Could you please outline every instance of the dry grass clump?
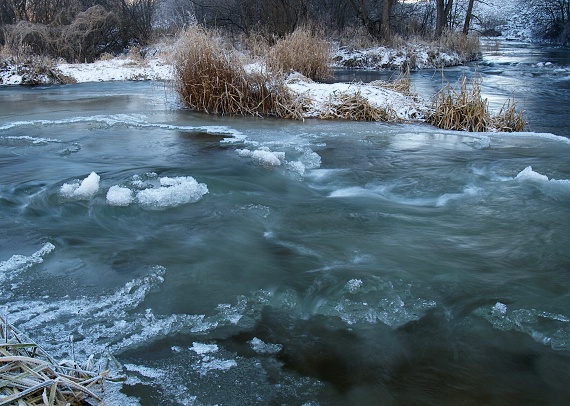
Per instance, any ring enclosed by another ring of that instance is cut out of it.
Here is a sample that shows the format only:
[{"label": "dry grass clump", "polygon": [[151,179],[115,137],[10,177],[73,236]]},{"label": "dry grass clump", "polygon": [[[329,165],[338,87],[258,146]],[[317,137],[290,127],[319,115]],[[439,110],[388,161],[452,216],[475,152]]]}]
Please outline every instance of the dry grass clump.
[{"label": "dry grass clump", "polygon": [[192,26],[184,34],[180,41],[175,59],[175,73],[177,81],[177,90],[183,102],[190,108],[195,110],[218,114],[264,116],[271,115],[286,118],[302,119],[301,107],[285,86],[282,77],[262,71],[247,72],[235,52],[228,52],[222,45],[220,38],[198,26]]},{"label": "dry grass clump", "polygon": [[378,40],[372,36],[366,28],[362,26],[358,25],[350,25],[345,27],[343,31],[336,35],[340,38],[338,40],[341,47],[345,47],[350,50],[358,50],[371,48],[379,46]]},{"label": "dry grass clump", "polygon": [[428,115],[427,120],[430,124],[443,129],[476,132],[483,132],[491,130],[508,131],[522,131],[526,123],[524,119],[524,112],[516,112],[516,102],[509,100],[496,116],[491,116],[488,109],[488,100],[481,97],[480,80],[475,77],[469,85],[465,74],[460,81],[460,85],[458,90],[448,84],[439,92],[434,101],[432,114]]},{"label": "dry grass clump", "polygon": [[291,71],[296,71],[313,80],[320,80],[332,77],[331,63],[332,61],[332,51],[331,44],[323,39],[322,36],[316,34],[310,29],[306,27],[299,27],[292,33],[283,38],[278,40],[275,44],[268,52],[266,58],[266,62],[269,69],[273,71],[289,73]]},{"label": "dry grass clump", "polygon": [[393,80],[388,81],[380,80],[376,80],[369,83],[370,85],[387,89],[406,95],[411,95],[411,84],[410,69],[409,64],[405,69],[401,69],[399,75]]},{"label": "dry grass clump", "polygon": [[73,362],[58,363],[47,353],[35,343],[27,338],[0,316],[0,405],[53,406],[81,405],[86,404],[86,398],[100,402],[101,398],[93,391],[103,383],[108,370],[100,374],[93,372],[88,368],[83,369]]},{"label": "dry grass clump", "polygon": [[506,132],[518,132],[523,131],[527,123],[523,112],[516,110],[517,103],[514,97],[505,102],[500,111],[493,119],[493,127],[499,131]]},{"label": "dry grass clump", "polygon": [[441,37],[438,40],[437,45],[443,50],[450,50],[455,52],[468,61],[477,60],[481,55],[480,42],[478,36],[466,35],[461,32],[451,31],[445,31]]},{"label": "dry grass clump", "polygon": [[368,121],[383,122],[396,121],[395,115],[385,109],[372,106],[368,100],[362,95],[360,91],[355,92],[345,92],[338,94],[335,98],[330,100],[326,109],[319,117],[321,119],[341,119],[355,121]]}]

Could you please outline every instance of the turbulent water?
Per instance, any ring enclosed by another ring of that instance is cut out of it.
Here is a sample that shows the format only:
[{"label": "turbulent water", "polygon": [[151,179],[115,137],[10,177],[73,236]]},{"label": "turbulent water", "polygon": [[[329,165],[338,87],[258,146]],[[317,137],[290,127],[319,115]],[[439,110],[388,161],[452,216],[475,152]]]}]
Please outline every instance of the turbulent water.
[{"label": "turbulent water", "polygon": [[[548,108],[549,119],[535,120],[530,132],[472,134],[437,130],[425,125],[231,118],[194,114],[181,109],[169,87],[155,83],[102,83],[29,88],[7,87],[0,90],[0,312],[58,358],[117,357],[114,374],[127,380],[106,385],[107,405],[250,405],[254,404],[351,405],[564,404],[570,396],[570,152],[567,116],[569,63],[512,46],[502,56],[488,55],[482,65],[462,68],[483,71],[484,91],[496,103],[512,95],[525,97],[529,120]],[[427,89],[433,81],[425,71],[415,79],[416,88]]]}]

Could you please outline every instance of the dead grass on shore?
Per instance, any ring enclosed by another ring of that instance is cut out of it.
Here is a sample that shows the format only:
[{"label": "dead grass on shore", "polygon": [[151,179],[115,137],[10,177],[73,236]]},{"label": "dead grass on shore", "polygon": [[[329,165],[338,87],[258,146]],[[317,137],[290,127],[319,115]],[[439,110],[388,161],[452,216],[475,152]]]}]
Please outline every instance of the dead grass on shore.
[{"label": "dead grass on shore", "polygon": [[285,85],[282,75],[271,74],[265,69],[247,72],[236,52],[224,49],[220,38],[198,26],[194,26],[185,31],[180,41],[175,59],[175,74],[177,82],[177,90],[183,102],[191,109],[208,113],[228,115],[274,116],[286,118],[302,119],[302,108]]},{"label": "dead grass on shore", "polygon": [[369,83],[370,85],[387,89],[406,95],[411,96],[411,84],[410,69],[408,65],[405,69],[401,69],[399,75],[393,80],[383,81],[385,80],[376,80]]},{"label": "dead grass on shore", "polygon": [[441,129],[477,132],[483,132],[492,130],[508,132],[523,131],[526,124],[524,117],[524,112],[518,112],[516,108],[517,102],[513,99],[509,99],[497,115],[492,116],[489,111],[487,99],[483,99],[481,95],[480,78],[476,77],[469,82],[464,74],[457,85],[453,87],[449,84],[445,85],[434,99],[432,113],[428,115],[427,122]]},{"label": "dead grass on shore", "polygon": [[389,122],[395,122],[399,120],[391,109],[386,109],[374,106],[369,102],[367,98],[362,95],[360,91],[354,92],[343,92],[336,95],[330,99],[322,113],[319,116],[320,119],[338,119],[354,121]]},{"label": "dead grass on shore", "polygon": [[332,77],[332,51],[331,44],[324,39],[324,34],[320,34],[313,29],[306,27],[299,27],[295,31],[283,38],[278,40],[273,47],[269,48],[265,57],[266,65],[270,71],[288,73],[296,71],[313,80],[320,80],[327,79]]}]

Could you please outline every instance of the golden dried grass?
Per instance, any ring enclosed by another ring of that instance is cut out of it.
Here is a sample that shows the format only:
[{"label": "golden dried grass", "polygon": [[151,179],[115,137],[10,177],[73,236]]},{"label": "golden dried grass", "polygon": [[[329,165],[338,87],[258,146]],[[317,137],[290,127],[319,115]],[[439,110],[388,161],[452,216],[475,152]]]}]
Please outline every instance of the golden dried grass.
[{"label": "golden dried grass", "polygon": [[387,89],[406,95],[411,96],[411,84],[410,69],[409,64],[405,69],[401,69],[399,75],[393,80],[386,81],[382,80],[376,80],[369,83],[370,85]]},{"label": "golden dried grass", "polygon": [[371,105],[368,99],[363,96],[359,90],[355,92],[343,92],[338,94],[331,98],[324,111],[319,116],[320,119],[341,119],[355,121],[365,121],[384,122],[397,121],[395,114],[389,109],[385,109]]},{"label": "golden dried grass", "polygon": [[274,46],[269,49],[266,56],[266,63],[270,71],[288,73],[292,71],[296,71],[313,80],[320,80],[332,77],[331,63],[332,61],[332,51],[331,44],[322,38],[325,37],[314,30],[307,27],[299,27],[292,33],[277,41]]},{"label": "golden dried grass", "polygon": [[247,72],[236,53],[225,49],[220,38],[198,26],[191,26],[182,36],[175,59],[175,73],[178,85],[177,90],[183,102],[191,109],[210,113],[228,115],[274,116],[286,118],[302,119],[302,108],[286,87],[282,76],[262,70]]},{"label": "golden dried grass", "polygon": [[524,111],[517,111],[517,101],[512,97],[505,102],[497,115],[493,117],[493,126],[496,130],[504,132],[518,132],[523,131],[527,123],[525,116]]},{"label": "golden dried grass", "polygon": [[523,130],[526,123],[523,112],[517,112],[515,99],[508,100],[498,114],[493,117],[489,112],[487,99],[483,99],[481,95],[480,78],[474,77],[469,84],[467,78],[464,74],[459,81],[459,87],[455,88],[447,83],[434,99],[432,112],[427,116],[427,122],[442,129],[476,132],[483,132],[491,130],[510,132]]},{"label": "golden dried grass", "polygon": [[480,41],[478,36],[470,35],[466,35],[461,32],[446,30],[437,41],[437,44],[442,51],[450,50],[455,52],[464,58],[469,61],[478,59],[481,55]]}]

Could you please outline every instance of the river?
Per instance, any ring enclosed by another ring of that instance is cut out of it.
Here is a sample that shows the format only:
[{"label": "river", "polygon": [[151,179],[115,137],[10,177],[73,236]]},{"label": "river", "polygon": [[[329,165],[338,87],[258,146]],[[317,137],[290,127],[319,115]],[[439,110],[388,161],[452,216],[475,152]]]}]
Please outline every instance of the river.
[{"label": "river", "polygon": [[[569,51],[503,43],[501,52],[488,51],[481,63],[445,70],[446,77],[481,74],[483,93],[495,108],[514,93],[527,112],[530,131],[515,134],[495,133],[474,134],[438,130],[427,125],[284,120],[210,116],[182,110],[168,84],[147,82],[119,82],[37,87],[2,87],[0,96],[0,311],[58,359],[115,356],[124,382],[106,384],[106,405],[351,405],[564,404],[570,396],[570,135],[568,124],[570,68]],[[439,88],[442,73],[414,73],[413,85],[420,94]]]}]

